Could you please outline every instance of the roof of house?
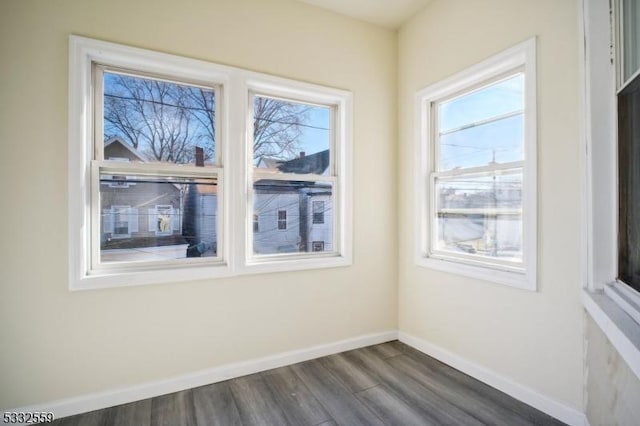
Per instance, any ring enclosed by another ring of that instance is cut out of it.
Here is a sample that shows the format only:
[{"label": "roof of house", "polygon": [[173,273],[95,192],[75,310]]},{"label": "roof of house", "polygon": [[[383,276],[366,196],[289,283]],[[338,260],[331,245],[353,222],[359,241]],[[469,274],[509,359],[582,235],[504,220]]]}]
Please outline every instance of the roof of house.
[{"label": "roof of house", "polygon": [[275,158],[269,157],[261,157],[257,165],[258,168],[271,169],[276,169],[281,161]]},{"label": "roof of house", "polygon": [[280,163],[277,167],[280,171],[286,173],[309,174],[323,174],[329,166],[330,158],[330,154],[329,149],[308,155],[302,155],[299,157],[291,160],[278,162]]},{"label": "roof of house", "polygon": [[[104,147],[105,159],[107,159],[111,156],[112,157],[120,157],[122,152],[130,155],[134,158],[127,156],[130,160],[134,160],[147,161],[144,155],[120,138],[116,136],[111,138],[105,142]],[[110,156],[109,153],[115,154]]]}]

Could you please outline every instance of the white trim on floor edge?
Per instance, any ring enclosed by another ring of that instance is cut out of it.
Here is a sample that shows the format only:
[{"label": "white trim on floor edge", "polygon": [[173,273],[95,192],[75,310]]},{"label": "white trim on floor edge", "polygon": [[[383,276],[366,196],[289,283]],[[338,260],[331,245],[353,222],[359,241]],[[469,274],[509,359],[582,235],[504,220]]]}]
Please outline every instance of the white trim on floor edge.
[{"label": "white trim on floor edge", "polygon": [[553,399],[501,375],[494,371],[466,359],[432,343],[403,332],[398,332],[398,340],[478,380],[507,394],[512,397],[525,403],[563,422],[573,426],[580,426],[589,425],[586,415],[578,410]]},{"label": "white trim on floor edge", "polygon": [[223,365],[195,372],[125,388],[116,389],[45,403],[12,409],[2,410],[6,412],[53,412],[56,419],[114,406],[214,383],[238,377],[342,352],[395,340],[399,337],[396,330],[359,336],[335,342],[282,353],[261,358]]}]

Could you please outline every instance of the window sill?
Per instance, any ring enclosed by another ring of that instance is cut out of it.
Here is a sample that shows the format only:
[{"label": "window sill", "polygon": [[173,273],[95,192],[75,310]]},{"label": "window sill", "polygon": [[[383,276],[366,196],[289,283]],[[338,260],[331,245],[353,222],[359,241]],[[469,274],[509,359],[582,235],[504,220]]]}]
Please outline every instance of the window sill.
[{"label": "window sill", "polygon": [[135,271],[101,272],[93,274],[88,274],[77,278],[71,282],[70,291],[90,290],[117,287],[128,287],[142,285],[171,283],[192,281],[216,278],[228,277],[233,275],[229,266],[224,264],[220,264],[212,266],[204,266],[184,268],[163,269],[142,271]]},{"label": "window sill", "polygon": [[628,365],[639,380],[640,378],[640,325],[615,302],[608,296],[601,292],[590,292],[584,289],[583,296],[583,304],[585,309],[602,330],[605,335]]},{"label": "window sill", "polygon": [[300,258],[270,259],[262,261],[251,261],[242,266],[239,265],[233,268],[227,264],[220,263],[212,266],[206,266],[138,271],[97,272],[78,277],[71,282],[70,291],[76,291],[155,284],[163,284],[202,280],[207,280],[253,274],[287,272],[294,271],[323,269],[328,268],[347,267],[352,265],[351,257],[343,255]]},{"label": "window sill", "polygon": [[531,291],[536,291],[536,285],[535,276],[531,274],[502,270],[487,266],[487,267],[472,265],[459,262],[435,258],[425,257],[419,257],[416,261],[418,266],[472,278],[481,280],[493,283],[505,285]]},{"label": "window sill", "polygon": [[344,255],[335,255],[333,256],[323,256],[300,258],[288,258],[278,259],[272,258],[263,260],[257,259],[250,260],[241,270],[238,274],[246,274],[269,273],[328,268],[343,267],[352,265],[351,258]]}]

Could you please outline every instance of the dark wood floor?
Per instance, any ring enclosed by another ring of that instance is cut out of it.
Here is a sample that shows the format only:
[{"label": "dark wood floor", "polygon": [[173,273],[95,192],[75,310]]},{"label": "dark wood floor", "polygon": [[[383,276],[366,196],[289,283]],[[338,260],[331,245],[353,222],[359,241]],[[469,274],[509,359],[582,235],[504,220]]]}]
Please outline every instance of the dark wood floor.
[{"label": "dark wood floor", "polygon": [[252,425],[368,425],[557,425],[562,423],[533,408],[506,395],[399,342],[395,341],[342,353],[202,387],[57,420],[55,425],[102,426],[110,425],[157,426]]}]

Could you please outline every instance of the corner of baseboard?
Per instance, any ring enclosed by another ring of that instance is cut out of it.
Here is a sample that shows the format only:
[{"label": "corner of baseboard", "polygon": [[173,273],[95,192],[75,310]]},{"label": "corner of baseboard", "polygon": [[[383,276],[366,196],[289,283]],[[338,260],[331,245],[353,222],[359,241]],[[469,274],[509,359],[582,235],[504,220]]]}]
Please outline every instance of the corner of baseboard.
[{"label": "corner of baseboard", "polygon": [[490,386],[563,422],[573,426],[582,426],[589,425],[586,415],[577,409],[554,399],[483,366],[467,359],[446,349],[425,340],[401,331],[398,331],[398,340]]}]

